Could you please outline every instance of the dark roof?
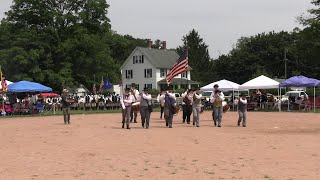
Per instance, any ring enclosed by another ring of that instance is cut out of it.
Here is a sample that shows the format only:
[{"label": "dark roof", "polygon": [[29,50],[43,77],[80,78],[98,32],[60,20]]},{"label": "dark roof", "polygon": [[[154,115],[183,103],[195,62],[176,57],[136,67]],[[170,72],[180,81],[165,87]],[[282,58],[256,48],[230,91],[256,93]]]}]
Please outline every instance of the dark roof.
[{"label": "dark roof", "polygon": [[[182,78],[174,78],[171,80],[171,84],[176,84],[174,85],[179,84],[200,84],[199,82],[191,80],[189,80]],[[166,79],[164,79],[159,81],[158,80],[158,84],[167,84]]]},{"label": "dark roof", "polygon": [[[155,66],[156,68],[160,68],[171,69],[173,65],[179,58],[179,56],[175,51],[171,50],[155,49],[151,48],[137,47],[138,51],[139,49],[143,54],[147,56],[151,64]],[[189,70],[193,70],[192,69],[189,65]]]}]

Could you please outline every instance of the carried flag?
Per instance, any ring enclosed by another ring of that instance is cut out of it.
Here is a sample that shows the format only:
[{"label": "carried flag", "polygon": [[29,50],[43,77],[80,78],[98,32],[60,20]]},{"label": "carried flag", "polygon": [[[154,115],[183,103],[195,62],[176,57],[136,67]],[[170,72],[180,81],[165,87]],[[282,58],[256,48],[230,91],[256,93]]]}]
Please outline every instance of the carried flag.
[{"label": "carried flag", "polygon": [[187,71],[188,69],[188,55],[187,48],[184,48],[182,51],[180,56],[176,63],[173,66],[170,71],[167,75],[166,77],[166,81],[169,85],[171,81],[175,76],[176,76],[182,73]]},{"label": "carried flag", "polygon": [[103,78],[102,76],[102,81],[101,81],[99,89],[99,93],[103,93],[104,89],[104,83]]},{"label": "carried flag", "polygon": [[94,82],[93,87],[93,94],[96,94],[96,84]]},{"label": "carried flag", "polygon": [[113,88],[112,87],[112,86],[109,79],[108,78],[105,82],[104,89],[108,90]]},{"label": "carried flag", "polygon": [[0,68],[0,72],[1,80],[2,92],[7,92],[7,83],[3,74],[2,71],[1,66]]}]

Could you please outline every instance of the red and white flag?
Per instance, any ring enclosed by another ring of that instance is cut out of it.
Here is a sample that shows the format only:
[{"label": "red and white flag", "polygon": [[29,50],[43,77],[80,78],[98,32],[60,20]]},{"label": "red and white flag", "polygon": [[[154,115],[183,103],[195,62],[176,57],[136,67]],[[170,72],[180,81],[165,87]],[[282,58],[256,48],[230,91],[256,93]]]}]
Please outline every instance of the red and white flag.
[{"label": "red and white flag", "polygon": [[167,75],[166,77],[166,81],[169,85],[171,81],[175,76],[176,76],[187,71],[188,69],[188,56],[187,49],[184,49],[181,54],[181,55],[177,61],[173,66],[170,71]]}]

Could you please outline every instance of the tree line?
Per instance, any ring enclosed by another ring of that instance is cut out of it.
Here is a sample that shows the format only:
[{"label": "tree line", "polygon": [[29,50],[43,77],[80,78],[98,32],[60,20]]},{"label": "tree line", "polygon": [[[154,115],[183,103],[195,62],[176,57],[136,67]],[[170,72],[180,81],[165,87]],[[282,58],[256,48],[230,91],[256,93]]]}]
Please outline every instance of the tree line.
[{"label": "tree line", "polygon": [[[90,89],[95,81],[98,85],[102,77],[109,78],[115,83],[120,82],[120,67],[136,46],[146,47],[148,40],[133,37],[129,35],[121,35],[112,30],[112,25],[107,15],[109,6],[106,0],[52,0],[48,1],[14,0],[10,10],[6,13],[6,17],[1,20],[0,27],[0,62],[7,79],[17,81],[24,79],[43,83],[57,90],[61,89],[61,85],[72,87],[82,84]],[[189,62],[192,69],[192,79],[198,81],[203,85],[221,79],[227,79],[238,83],[242,83],[261,74],[281,78],[285,77],[284,68],[284,54],[286,54],[288,66],[287,76],[302,75],[320,79],[320,29],[319,12],[320,0],[311,1],[317,8],[309,11],[310,17],[299,17],[300,22],[304,25],[304,29],[295,29],[291,32],[275,32],[263,33],[250,37],[243,37],[239,39],[235,47],[227,54],[220,56],[216,59],[212,59],[209,54],[207,45],[196,30],[192,30],[182,38],[182,45],[176,49],[179,54],[184,47],[188,47]],[[152,47],[158,48],[161,41],[157,39]]]}]

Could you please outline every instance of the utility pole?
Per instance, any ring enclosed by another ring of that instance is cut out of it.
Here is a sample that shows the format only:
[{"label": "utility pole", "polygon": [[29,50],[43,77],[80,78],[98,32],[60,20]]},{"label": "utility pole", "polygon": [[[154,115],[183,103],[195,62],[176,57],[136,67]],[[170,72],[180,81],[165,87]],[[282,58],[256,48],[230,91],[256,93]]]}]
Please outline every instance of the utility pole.
[{"label": "utility pole", "polygon": [[287,49],[284,50],[284,54],[285,68],[285,81],[287,78],[287,60],[288,62],[287,55]]}]

